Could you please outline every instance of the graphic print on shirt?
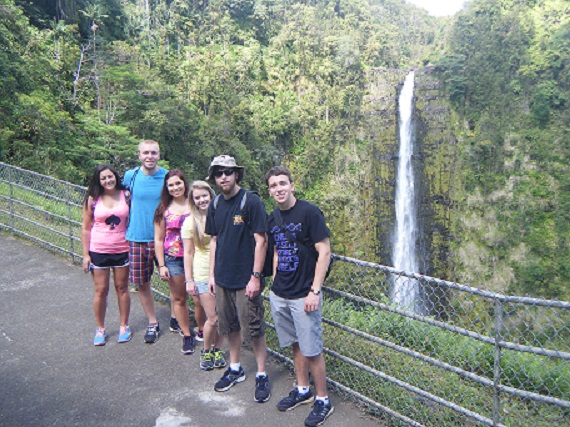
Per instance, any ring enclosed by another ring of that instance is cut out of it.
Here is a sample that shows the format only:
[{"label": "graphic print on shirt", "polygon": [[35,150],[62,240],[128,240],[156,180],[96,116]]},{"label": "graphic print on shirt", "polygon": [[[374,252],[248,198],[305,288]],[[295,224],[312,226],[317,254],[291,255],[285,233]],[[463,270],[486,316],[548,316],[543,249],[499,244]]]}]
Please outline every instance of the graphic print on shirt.
[{"label": "graphic print on shirt", "polygon": [[[271,232],[274,236],[276,251],[277,249],[278,261],[278,270],[284,272],[297,271],[299,264],[299,249],[296,241],[291,241],[287,238],[287,234],[280,227],[274,226]],[[295,224],[291,223],[283,226],[288,230],[292,237],[297,238],[297,232],[302,232],[302,223]]]},{"label": "graphic print on shirt", "polygon": [[186,214],[180,215],[171,213],[167,211],[165,215],[165,232],[164,245],[167,256],[180,257],[182,256],[183,248],[180,231],[185,220],[190,214]]},{"label": "graphic print on shirt", "polygon": [[112,230],[114,230],[116,226],[117,226],[121,223],[121,219],[117,216],[113,214],[105,219],[105,224],[109,225],[109,229]]}]

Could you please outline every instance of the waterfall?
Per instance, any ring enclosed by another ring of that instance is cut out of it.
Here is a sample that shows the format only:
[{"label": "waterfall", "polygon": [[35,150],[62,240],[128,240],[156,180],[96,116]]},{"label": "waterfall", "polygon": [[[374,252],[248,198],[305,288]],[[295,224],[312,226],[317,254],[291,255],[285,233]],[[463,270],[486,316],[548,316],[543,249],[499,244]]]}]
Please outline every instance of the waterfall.
[{"label": "waterfall", "polygon": [[[418,273],[418,263],[416,253],[417,221],[416,195],[414,185],[414,173],[412,161],[414,138],[413,123],[412,123],[414,104],[414,71],[407,75],[399,97],[399,135],[400,143],[397,170],[395,205],[396,219],[394,234],[394,242],[392,258],[393,265],[397,270]],[[419,289],[417,281],[404,277],[395,277],[392,292],[392,301],[404,308],[420,312],[418,303]]]}]

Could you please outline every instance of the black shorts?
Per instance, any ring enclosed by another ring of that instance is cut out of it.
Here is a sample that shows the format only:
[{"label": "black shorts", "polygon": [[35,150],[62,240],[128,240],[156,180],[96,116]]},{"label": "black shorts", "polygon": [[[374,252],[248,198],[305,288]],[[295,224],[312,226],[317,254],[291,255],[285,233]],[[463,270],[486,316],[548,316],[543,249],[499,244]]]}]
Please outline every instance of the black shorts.
[{"label": "black shorts", "polygon": [[124,267],[129,265],[129,259],[128,252],[113,254],[91,252],[90,250],[89,254],[91,259],[91,263],[94,269],[106,269],[111,268]]}]

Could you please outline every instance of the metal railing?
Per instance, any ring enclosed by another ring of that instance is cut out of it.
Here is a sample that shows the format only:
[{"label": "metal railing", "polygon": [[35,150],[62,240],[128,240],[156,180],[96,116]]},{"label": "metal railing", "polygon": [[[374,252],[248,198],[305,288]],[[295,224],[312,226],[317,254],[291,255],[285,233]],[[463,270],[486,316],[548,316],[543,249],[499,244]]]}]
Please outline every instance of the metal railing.
[{"label": "metal railing", "polygon": [[[392,268],[336,255],[336,261],[325,287],[325,303],[323,308],[325,352],[329,383],[345,396],[353,399],[388,425],[434,426],[570,426],[570,302],[510,296],[421,275],[396,271]],[[81,209],[85,188],[12,166],[0,163],[0,227],[71,257],[74,262],[81,260]],[[290,349],[280,349],[268,314],[268,347],[272,355],[291,364]],[[156,295],[167,300],[168,286],[157,279],[153,284]],[[392,301],[413,301],[410,306],[402,307]]]}]

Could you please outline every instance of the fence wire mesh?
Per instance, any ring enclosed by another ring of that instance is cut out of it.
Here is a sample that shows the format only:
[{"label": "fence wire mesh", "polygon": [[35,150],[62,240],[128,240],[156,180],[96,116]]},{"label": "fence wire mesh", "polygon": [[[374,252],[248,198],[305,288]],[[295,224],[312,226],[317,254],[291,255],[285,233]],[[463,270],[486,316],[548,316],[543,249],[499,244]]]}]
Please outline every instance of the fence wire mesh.
[{"label": "fence wire mesh", "polygon": [[[535,427],[570,426],[570,302],[508,296],[421,275],[398,272],[392,268],[335,255],[336,261],[325,287],[325,302],[323,308],[325,353],[329,383],[345,396],[353,399],[389,426],[530,426]],[[81,260],[81,210],[85,188],[0,163],[0,227],[71,257],[75,263]],[[290,364],[292,356],[289,349],[280,349],[267,309],[268,345],[272,354]],[[168,300],[169,290],[164,282],[153,280],[153,286],[158,299]]]}]

